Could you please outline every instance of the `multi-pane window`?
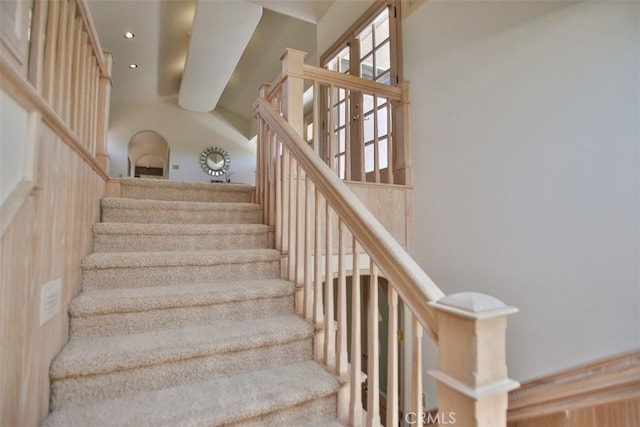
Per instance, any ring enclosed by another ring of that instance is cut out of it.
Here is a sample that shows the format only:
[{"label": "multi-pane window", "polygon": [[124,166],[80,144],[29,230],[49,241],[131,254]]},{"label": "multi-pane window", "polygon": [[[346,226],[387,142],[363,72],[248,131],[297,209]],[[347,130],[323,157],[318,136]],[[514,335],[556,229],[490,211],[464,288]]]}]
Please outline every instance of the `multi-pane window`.
[{"label": "multi-pane window", "polygon": [[[389,167],[391,144],[391,106],[386,98],[373,96],[365,93],[347,92],[342,89],[327,89],[326,102],[327,114],[333,118],[327,121],[332,127],[328,129],[332,136],[333,146],[326,151],[333,159],[333,167],[341,178],[367,180],[367,174],[375,171],[379,176],[381,171]],[[334,54],[324,60],[324,65],[327,69],[341,73],[354,75],[383,84],[390,85],[398,81],[398,67],[394,62],[396,45],[393,32],[397,27],[394,22],[396,11],[394,3],[386,3],[376,10],[355,32],[345,37],[342,47],[336,50]]]}]

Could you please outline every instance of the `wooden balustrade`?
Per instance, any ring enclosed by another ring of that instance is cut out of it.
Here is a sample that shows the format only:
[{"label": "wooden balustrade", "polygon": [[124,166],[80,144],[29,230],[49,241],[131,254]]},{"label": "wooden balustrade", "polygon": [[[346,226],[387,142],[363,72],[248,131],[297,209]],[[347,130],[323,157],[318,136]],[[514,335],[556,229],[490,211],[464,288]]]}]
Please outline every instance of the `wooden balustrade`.
[{"label": "wooden balustrade", "polygon": [[45,1],[33,1],[31,33],[32,44],[27,73],[28,79],[34,88],[58,117],[73,133],[91,155],[101,154],[105,157],[106,134],[104,116],[108,117],[109,93],[112,57],[102,50],[85,1],[81,0],[67,0]]},{"label": "wooden balustrade", "polygon": [[[257,197],[264,209],[266,223],[275,227],[275,246],[283,255],[282,277],[296,283],[296,311],[316,326],[314,357],[345,383],[338,395],[338,417],[342,422],[356,426],[398,425],[402,411],[405,423],[415,421],[425,414],[422,399],[422,339],[423,331],[437,343],[444,342],[434,376],[439,382],[440,406],[451,412],[460,411],[466,425],[500,425],[504,419],[507,392],[518,384],[507,378],[504,366],[504,317],[516,310],[488,297],[471,293],[446,297],[392,236],[347,187],[336,173],[335,164],[323,159],[323,132],[316,128],[310,145],[302,139],[303,109],[302,98],[305,78],[312,78],[314,91],[326,86],[329,106],[344,91],[369,92],[375,102],[379,97],[401,106],[406,100],[407,86],[391,87],[303,65],[303,52],[287,50],[283,56],[283,73],[271,84],[263,85],[253,108],[258,121]],[[402,344],[411,349],[412,363],[403,370],[411,373],[400,378],[398,333],[403,326],[399,310],[400,304],[413,314]],[[381,296],[387,301],[387,342],[380,342],[379,315]],[[400,381],[410,381],[411,395],[399,400]],[[328,143],[324,152],[330,159],[338,147]],[[495,359],[486,360],[487,345],[496,349]],[[317,120],[321,101],[315,99],[312,115]],[[380,349],[385,347],[387,356],[381,367]],[[383,371],[386,375],[385,391],[379,384]],[[381,170],[373,170],[378,182],[383,175]],[[329,129],[335,117],[331,113],[328,118]],[[330,142],[334,136],[330,131],[324,135]],[[386,409],[386,417],[381,417],[381,405]],[[378,286],[383,278],[388,286]],[[488,310],[479,311],[477,303]],[[453,356],[456,348],[464,351]],[[401,153],[411,152],[407,146]],[[471,378],[484,379],[474,383]]]}]

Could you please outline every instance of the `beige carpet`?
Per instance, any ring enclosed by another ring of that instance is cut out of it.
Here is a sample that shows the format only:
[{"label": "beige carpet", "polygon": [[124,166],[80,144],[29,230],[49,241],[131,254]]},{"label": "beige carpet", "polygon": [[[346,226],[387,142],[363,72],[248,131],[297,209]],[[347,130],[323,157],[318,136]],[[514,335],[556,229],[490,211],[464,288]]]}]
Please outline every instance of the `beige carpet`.
[{"label": "beige carpet", "polygon": [[250,203],[253,188],[241,185],[189,183],[127,179],[121,181],[123,197],[102,200],[102,223],[94,225],[94,252],[83,259],[83,292],[70,303],[70,340],[51,365],[51,412],[44,426],[336,426],[336,397],[340,383],[312,359],[314,327],[294,314],[294,285],[280,279],[280,253],[270,248],[270,229],[260,223],[260,207]]}]

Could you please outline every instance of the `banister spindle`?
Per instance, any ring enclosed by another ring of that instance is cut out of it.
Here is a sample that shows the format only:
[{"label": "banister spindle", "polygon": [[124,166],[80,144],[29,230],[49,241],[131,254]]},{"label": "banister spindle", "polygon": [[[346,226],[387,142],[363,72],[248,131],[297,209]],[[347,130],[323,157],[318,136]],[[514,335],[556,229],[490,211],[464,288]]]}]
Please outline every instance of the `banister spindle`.
[{"label": "banister spindle", "polygon": [[422,392],[423,388],[422,381],[422,345],[423,329],[416,316],[412,315],[411,319],[412,326],[411,330],[412,348],[412,368],[411,372],[412,382],[410,405],[411,405],[410,409],[414,414],[419,414],[423,411]]},{"label": "banister spindle", "polygon": [[282,239],[283,232],[282,227],[282,219],[284,212],[283,199],[284,201],[283,192],[283,180],[282,161],[283,157],[281,153],[281,141],[276,137],[274,137],[274,157],[271,161],[275,164],[275,176],[273,185],[271,187],[275,193],[275,199],[274,204],[276,217],[274,218],[275,230],[275,234],[274,238],[275,244],[275,249],[279,250],[282,254],[283,249],[282,244],[283,244]]},{"label": "banister spindle", "polygon": [[324,359],[326,364],[333,372],[337,373],[336,366],[336,338],[334,308],[334,289],[332,261],[334,251],[333,248],[333,230],[332,211],[329,203],[325,201],[325,295],[324,293],[325,302],[324,306],[325,312],[325,328]]},{"label": "banister spindle", "polygon": [[380,352],[379,335],[378,287],[378,268],[372,259],[370,265],[370,279],[368,309],[367,354],[368,354],[367,365],[367,382],[368,386],[367,391],[367,426],[372,427],[379,426],[380,422],[379,411],[380,413],[379,396],[379,356]]},{"label": "banister spindle", "polygon": [[354,237],[352,241],[352,260],[353,264],[351,290],[352,299],[351,310],[351,320],[350,385],[350,395],[349,416],[351,425],[355,427],[362,425],[362,380],[361,360],[362,356],[361,347],[361,300],[360,277],[360,270],[358,256],[358,243]]},{"label": "banister spindle", "polygon": [[314,239],[312,214],[315,209],[314,205],[315,198],[312,193],[313,188],[309,179],[305,177],[304,186],[304,231],[303,235],[304,243],[303,266],[304,282],[305,294],[304,299],[305,317],[309,320],[314,320],[314,308],[315,302],[314,297],[315,295],[312,284],[313,272],[312,245]]},{"label": "banister spindle", "polygon": [[322,259],[321,255],[322,241],[322,227],[323,223],[321,220],[323,199],[318,189],[314,185],[313,190],[315,200],[314,205],[315,209],[314,214],[314,233],[313,268],[314,275],[313,284],[314,295],[313,314],[313,323],[320,326],[324,325],[321,332],[317,333],[314,350],[315,360],[324,361],[324,342],[327,328],[332,327],[332,324],[324,319],[324,313],[322,293]]},{"label": "banister spindle", "polygon": [[386,426],[398,426],[399,403],[398,376],[398,341],[397,337],[398,331],[398,294],[389,282],[387,289],[388,311],[388,321],[387,364],[387,393],[386,416]]},{"label": "banister spindle", "polygon": [[[338,269],[337,322],[337,339],[336,374],[342,379],[346,381],[348,374],[347,329],[346,261],[346,244],[347,232],[344,223],[338,219],[338,240],[339,238]],[[341,422],[348,422],[349,418],[349,389],[344,387],[339,391],[338,398],[338,417]]]},{"label": "banister spindle", "polygon": [[295,160],[293,156],[289,154],[289,173],[287,178],[289,183],[289,199],[288,204],[289,208],[288,219],[288,257],[287,255],[288,263],[288,280],[296,282],[295,269],[296,237],[296,207],[295,203],[296,199],[296,193],[297,187],[294,178],[294,174],[297,169]]}]

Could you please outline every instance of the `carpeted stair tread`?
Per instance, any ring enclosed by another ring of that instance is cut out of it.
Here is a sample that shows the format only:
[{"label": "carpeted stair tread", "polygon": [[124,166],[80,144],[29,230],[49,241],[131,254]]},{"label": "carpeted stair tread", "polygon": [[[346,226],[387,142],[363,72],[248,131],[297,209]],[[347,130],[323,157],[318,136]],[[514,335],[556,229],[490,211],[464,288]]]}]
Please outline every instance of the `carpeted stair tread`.
[{"label": "carpeted stair tread", "polygon": [[123,178],[119,180],[121,187],[122,197],[141,199],[172,200],[195,201],[245,202],[250,202],[256,187],[244,184],[224,183],[184,182],[167,180]]},{"label": "carpeted stair tread", "polygon": [[93,231],[94,235],[99,234],[109,234],[146,235],[163,235],[167,236],[178,235],[200,235],[205,236],[212,235],[233,233],[234,235],[255,234],[263,234],[269,232],[269,226],[260,224],[160,224],[128,223],[98,223],[94,224]]},{"label": "carpeted stair tread", "polygon": [[268,248],[270,243],[269,234],[270,226],[258,224],[192,224],[128,223],[108,222],[94,225],[93,231],[94,237],[94,252],[168,251],[243,249]]},{"label": "carpeted stair tread", "polygon": [[314,331],[312,326],[295,315],[290,315],[263,319],[241,321],[221,322],[209,325],[165,330],[136,334],[105,337],[71,339],[52,363],[50,375],[53,380],[72,377],[94,375],[147,366],[158,365],[175,361],[228,352],[236,352],[246,349],[274,345],[304,339],[311,337]]},{"label": "carpeted stair tread", "polygon": [[108,208],[115,209],[158,210],[176,210],[199,211],[208,211],[212,210],[225,211],[260,211],[261,207],[256,204],[252,203],[212,202],[188,201],[173,201],[159,200],[139,199],[117,198],[104,198],[100,200],[102,209]]},{"label": "carpeted stair tread", "polygon": [[236,264],[256,262],[271,262],[280,260],[280,253],[272,249],[246,249],[242,250],[206,251],[147,252],[98,253],[93,253],[83,257],[82,266],[83,270],[102,269],[119,269],[141,267],[149,268],[154,267],[189,266],[205,266],[223,264]]},{"label": "carpeted stair tread", "polygon": [[73,299],[69,307],[69,314],[74,318],[117,313],[128,313],[180,307],[187,307],[204,306],[249,300],[272,298],[290,295],[294,292],[292,282],[276,279],[262,280],[235,281],[204,283],[200,284],[96,290],[86,290],[77,297]]},{"label": "carpeted stair tread", "polygon": [[142,425],[165,426],[187,425],[192,426],[214,426],[244,421],[337,393],[339,382],[316,362],[309,361],[235,375],[187,385],[141,393],[129,396],[76,406],[68,406],[51,413],[45,421],[43,426],[86,426],[90,425],[113,426],[125,426]]}]

